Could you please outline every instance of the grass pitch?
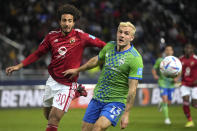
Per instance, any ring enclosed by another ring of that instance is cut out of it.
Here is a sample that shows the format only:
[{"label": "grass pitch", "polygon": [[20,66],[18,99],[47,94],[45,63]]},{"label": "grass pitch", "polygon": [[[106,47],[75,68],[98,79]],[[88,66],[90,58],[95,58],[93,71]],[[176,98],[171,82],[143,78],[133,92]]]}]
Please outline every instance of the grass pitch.
[{"label": "grass pitch", "polygon": [[[122,131],[178,131],[197,131],[197,110],[193,108],[191,108],[192,118],[193,116],[193,121],[195,122],[196,126],[192,128],[185,128],[184,125],[186,121],[186,119],[183,113],[182,108],[181,106],[171,106],[169,109],[169,113],[172,123],[172,125],[165,125],[164,122],[164,118],[162,112],[158,112],[157,107],[133,107],[130,116],[130,122],[127,128]],[[41,109],[1,109],[0,112],[0,131],[45,131],[45,129],[47,122],[44,118]],[[80,131],[81,129],[81,124],[83,116],[85,112],[85,109],[70,109],[68,113],[64,116],[60,123],[58,131]],[[118,123],[118,124],[115,128],[113,127],[109,128],[108,131],[119,131],[120,129],[120,123]]]}]

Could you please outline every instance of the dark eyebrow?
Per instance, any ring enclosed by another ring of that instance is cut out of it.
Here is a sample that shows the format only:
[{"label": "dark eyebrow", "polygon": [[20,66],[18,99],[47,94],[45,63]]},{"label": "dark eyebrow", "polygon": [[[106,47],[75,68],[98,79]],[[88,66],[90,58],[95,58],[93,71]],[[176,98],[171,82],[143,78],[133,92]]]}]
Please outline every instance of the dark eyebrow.
[{"label": "dark eyebrow", "polygon": [[125,33],[130,33],[130,31],[125,31]]},{"label": "dark eyebrow", "polygon": [[62,20],[66,21],[70,21],[68,22],[73,21],[73,19],[69,19],[63,18]]}]

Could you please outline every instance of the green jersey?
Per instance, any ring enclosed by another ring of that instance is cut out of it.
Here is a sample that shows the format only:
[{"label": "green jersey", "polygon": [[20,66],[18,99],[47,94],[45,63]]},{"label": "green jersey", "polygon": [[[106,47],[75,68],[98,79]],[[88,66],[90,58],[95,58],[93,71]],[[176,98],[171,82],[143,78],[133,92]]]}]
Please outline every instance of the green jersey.
[{"label": "green jersey", "polygon": [[156,61],[156,62],[153,67],[157,72],[157,73],[159,76],[159,78],[158,83],[160,87],[167,88],[174,88],[174,83],[173,78],[168,78],[163,75],[160,71],[160,64],[163,59],[164,58],[158,58]]},{"label": "green jersey", "polygon": [[97,84],[94,90],[94,93],[93,98],[102,102],[120,102],[125,104],[126,102],[127,97],[129,88],[128,84],[128,80],[131,79],[138,79],[136,80],[142,79],[143,63],[141,55],[138,52],[133,46],[133,44],[128,50],[121,52],[117,52],[116,47],[116,42],[111,41],[99,52],[99,61],[103,61],[104,62],[104,66],[103,68]]}]

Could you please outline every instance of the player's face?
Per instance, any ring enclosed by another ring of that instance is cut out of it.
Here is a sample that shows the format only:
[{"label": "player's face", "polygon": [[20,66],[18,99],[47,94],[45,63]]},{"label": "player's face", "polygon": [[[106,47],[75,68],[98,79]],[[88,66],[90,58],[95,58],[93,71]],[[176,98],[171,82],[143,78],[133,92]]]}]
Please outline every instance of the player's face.
[{"label": "player's face", "polygon": [[171,46],[167,46],[165,49],[165,52],[166,56],[172,56],[174,53],[173,48]]},{"label": "player's face", "polygon": [[60,25],[63,33],[66,34],[70,32],[74,26],[75,22],[74,24],[74,19],[73,15],[69,14],[64,14],[61,16]]},{"label": "player's face", "polygon": [[193,46],[189,44],[190,45],[186,45],[184,49],[186,55],[189,55],[193,53]]},{"label": "player's face", "polygon": [[126,46],[130,44],[130,43],[134,38],[133,34],[132,36],[131,33],[132,28],[128,26],[121,26],[118,28],[117,35],[117,45],[120,46]]}]

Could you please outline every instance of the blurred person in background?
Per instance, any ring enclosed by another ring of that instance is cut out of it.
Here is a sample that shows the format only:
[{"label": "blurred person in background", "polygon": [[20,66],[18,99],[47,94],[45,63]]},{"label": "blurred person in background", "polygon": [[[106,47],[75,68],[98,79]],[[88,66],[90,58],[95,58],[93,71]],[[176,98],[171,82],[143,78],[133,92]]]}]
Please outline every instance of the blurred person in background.
[{"label": "blurred person in background", "polygon": [[[158,80],[158,84],[160,89],[160,95],[162,98],[162,102],[159,103],[159,111],[163,111],[164,115],[165,118],[164,123],[168,125],[172,123],[171,122],[169,116],[168,109],[168,105],[171,104],[172,96],[172,95],[174,91],[174,86],[175,82],[179,81],[178,80],[176,76],[176,78],[169,78],[164,76],[160,71],[160,64],[161,62],[164,58],[161,57],[157,59],[154,65],[152,70],[152,74],[155,80]],[[165,56],[172,56],[174,54],[173,47],[171,45],[167,45],[165,48],[164,53]]]},{"label": "blurred person in background", "polygon": [[42,56],[50,52],[52,56],[51,62],[48,67],[48,71],[50,75],[46,83],[46,87],[43,100],[44,112],[45,117],[48,121],[48,125],[45,131],[57,131],[59,123],[65,112],[67,112],[71,102],[74,97],[82,95],[84,96],[87,95],[84,88],[80,88],[80,90],[78,93],[78,84],[77,82],[78,76],[76,76],[71,80],[64,76],[62,72],[66,70],[79,67],[81,62],[83,52],[85,48],[90,46],[94,47],[98,47],[100,48],[104,47],[106,43],[95,37],[80,30],[73,28],[76,22],[80,17],[80,12],[74,5],[66,4],[59,7],[57,12],[58,20],[59,18],[60,29],[50,32],[46,35],[44,39],[40,44],[37,50],[20,63],[20,64],[6,68],[7,75],[11,75],[13,71],[16,71],[38,60]]},{"label": "blurred person in background", "polygon": [[184,55],[180,57],[180,60],[182,64],[182,73],[181,78],[182,80],[181,93],[183,100],[183,110],[186,117],[188,121],[187,122],[185,125],[185,127],[193,127],[194,125],[194,121],[193,123],[192,118],[190,110],[190,97],[191,99],[191,105],[195,108],[197,108],[197,55],[194,54],[194,46],[191,44],[186,44],[184,50]]},{"label": "blurred person in background", "polygon": [[80,67],[75,69],[71,69],[64,72],[64,76],[71,75],[70,78],[77,76],[79,72],[87,70],[95,67],[104,63],[102,71],[97,84],[94,90],[94,94],[89,104],[83,119],[82,131],[102,131],[106,130],[111,126],[116,126],[121,116],[121,126],[120,124],[121,129],[126,128],[129,122],[129,117],[130,111],[133,105],[136,94],[136,90],[138,85],[138,80],[142,80],[143,65],[143,61],[141,56],[130,41],[133,41],[136,30],[135,26],[129,22],[121,22],[118,27],[117,34],[117,41],[112,41],[107,44],[99,53],[99,55],[94,57],[90,59],[87,63]]}]

